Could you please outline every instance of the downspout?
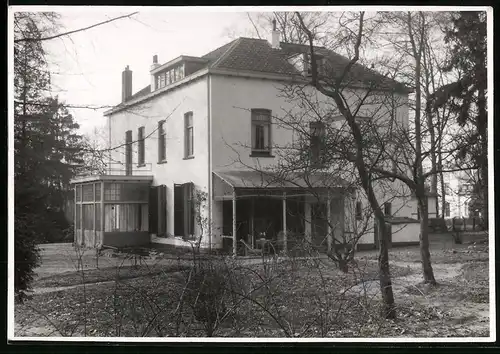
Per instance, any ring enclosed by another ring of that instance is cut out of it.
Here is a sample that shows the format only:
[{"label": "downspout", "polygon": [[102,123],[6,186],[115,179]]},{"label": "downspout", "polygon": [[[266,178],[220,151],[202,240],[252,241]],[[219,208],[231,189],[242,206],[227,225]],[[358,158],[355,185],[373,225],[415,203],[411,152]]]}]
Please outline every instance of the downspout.
[{"label": "downspout", "polygon": [[[111,115],[108,115],[108,149],[111,149]],[[111,174],[111,162],[112,164],[111,150],[109,150],[109,154],[108,159],[109,160],[108,165],[108,174]]]},{"label": "downspout", "polygon": [[207,131],[208,137],[207,136],[208,147],[207,152],[208,150],[208,228],[209,248],[210,254],[212,250],[212,204],[213,200],[212,191],[212,150],[211,137],[212,133],[211,116],[211,77],[209,72],[207,75],[207,121],[208,127]]}]

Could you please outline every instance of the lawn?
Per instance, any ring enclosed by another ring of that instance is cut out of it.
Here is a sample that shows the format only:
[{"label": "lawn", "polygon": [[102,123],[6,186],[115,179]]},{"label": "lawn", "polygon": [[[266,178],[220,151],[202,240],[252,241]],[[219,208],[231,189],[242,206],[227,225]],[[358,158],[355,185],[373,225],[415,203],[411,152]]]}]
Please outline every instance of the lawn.
[{"label": "lawn", "polygon": [[[359,254],[356,267],[352,267],[347,274],[341,273],[329,260],[289,260],[278,263],[246,264],[242,261],[217,264],[216,271],[198,283],[198,289],[210,289],[189,297],[191,285],[186,286],[188,270],[165,264],[157,267],[127,267],[119,279],[112,270],[92,270],[87,272],[87,279],[114,281],[93,285],[87,285],[62,291],[34,295],[31,300],[15,308],[16,336],[161,336],[207,336],[205,318],[216,318],[214,336],[261,337],[440,337],[489,336],[488,252],[484,247],[475,249],[464,246],[453,250],[432,250],[434,272],[440,285],[432,287],[421,284],[421,275],[418,247],[391,251],[391,273],[398,315],[396,320],[381,321],[379,314],[380,298],[375,254]],[[39,286],[57,286],[73,284],[77,278],[69,273],[37,280]],[[221,278],[225,283],[224,289],[231,288],[218,295],[216,290]],[[216,309],[215,316],[209,316]]]},{"label": "lawn", "polygon": [[176,272],[187,268],[186,262],[179,262],[175,260],[171,260],[166,265],[164,261],[162,264],[124,265],[113,267],[107,267],[99,269],[87,269],[80,271],[71,271],[38,278],[34,281],[33,288],[55,288],[79,285],[84,283],[89,284],[142,277],[150,277],[155,275]]}]

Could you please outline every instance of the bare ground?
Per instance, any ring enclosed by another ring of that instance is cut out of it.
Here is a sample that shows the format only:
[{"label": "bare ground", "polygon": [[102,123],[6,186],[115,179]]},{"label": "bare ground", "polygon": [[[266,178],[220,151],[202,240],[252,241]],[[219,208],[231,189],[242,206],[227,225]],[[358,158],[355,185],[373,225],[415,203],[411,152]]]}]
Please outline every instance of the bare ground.
[{"label": "bare ground", "polygon": [[[325,261],[317,269],[304,262],[281,265],[289,268],[275,285],[274,298],[280,305],[267,312],[252,302],[240,307],[238,316],[245,319],[241,329],[231,323],[222,323],[216,335],[220,336],[279,337],[290,336],[313,337],[466,337],[489,335],[489,304],[488,249],[483,245],[444,246],[436,243],[431,249],[434,272],[439,285],[435,287],[422,284],[418,247],[391,250],[391,270],[393,287],[399,316],[396,321],[380,321],[376,310],[379,304],[379,285],[377,279],[377,252],[358,253],[358,265],[346,275]],[[168,273],[162,272],[136,278],[127,278],[77,286],[39,288],[28,302],[15,308],[16,336],[171,336],[176,335],[175,324],[170,315],[175,312],[183,278],[182,273]],[[56,250],[45,251],[40,276],[35,284],[42,285],[58,281],[53,273],[61,273],[57,263],[70,262]],[[184,336],[205,336],[203,329],[187,309],[183,320]],[[323,316],[325,306],[331,306],[327,324],[318,322]],[[163,327],[150,329],[151,318],[156,316]],[[333,314],[341,305],[346,307],[339,315]],[[330,294],[335,294],[334,306],[328,301]],[[264,294],[254,298],[264,304]],[[61,278],[67,277],[71,273],[66,269]],[[254,264],[248,267],[256,270],[260,267]],[[169,261],[155,260],[159,265]],[[144,300],[144,294],[155,300]],[[320,297],[321,290],[325,291],[326,296]],[[108,260],[110,265],[117,260]],[[87,264],[93,261],[89,256]]]}]

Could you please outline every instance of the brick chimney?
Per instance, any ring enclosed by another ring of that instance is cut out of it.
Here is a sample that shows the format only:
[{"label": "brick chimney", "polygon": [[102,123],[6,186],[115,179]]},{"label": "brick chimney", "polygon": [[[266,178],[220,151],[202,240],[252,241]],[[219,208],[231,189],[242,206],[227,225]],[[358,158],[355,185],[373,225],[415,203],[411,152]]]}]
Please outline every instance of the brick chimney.
[{"label": "brick chimney", "polygon": [[130,70],[128,64],[125,69],[122,73],[122,102],[127,102],[125,101],[129,100],[132,95],[132,71]]},{"label": "brick chimney", "polygon": [[273,19],[272,22],[273,27],[272,32],[271,41],[271,45],[273,49],[280,49],[280,33],[276,28],[276,19]]},{"label": "brick chimney", "polygon": [[[160,66],[160,65],[158,62],[158,55],[154,55],[153,58],[153,62],[150,68],[150,72],[154,70]],[[155,91],[156,89],[156,84],[155,75],[153,74],[151,74],[151,92]]]}]

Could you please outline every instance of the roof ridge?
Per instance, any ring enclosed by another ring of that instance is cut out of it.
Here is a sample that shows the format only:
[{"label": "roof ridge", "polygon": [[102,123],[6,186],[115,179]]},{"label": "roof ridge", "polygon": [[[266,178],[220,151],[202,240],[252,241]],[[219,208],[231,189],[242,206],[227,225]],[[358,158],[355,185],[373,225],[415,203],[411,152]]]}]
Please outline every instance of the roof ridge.
[{"label": "roof ridge", "polygon": [[225,52],[216,59],[213,63],[209,65],[209,67],[214,68],[225,58],[229,55],[236,46],[238,44],[241,42],[241,37],[233,41],[233,43],[227,48]]},{"label": "roof ridge", "polygon": [[245,39],[259,41],[264,41],[269,42],[265,39],[260,38],[244,37],[238,37],[238,39]]}]

